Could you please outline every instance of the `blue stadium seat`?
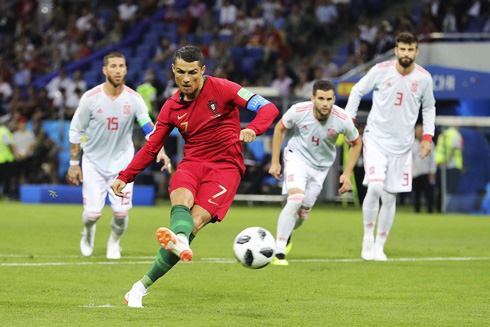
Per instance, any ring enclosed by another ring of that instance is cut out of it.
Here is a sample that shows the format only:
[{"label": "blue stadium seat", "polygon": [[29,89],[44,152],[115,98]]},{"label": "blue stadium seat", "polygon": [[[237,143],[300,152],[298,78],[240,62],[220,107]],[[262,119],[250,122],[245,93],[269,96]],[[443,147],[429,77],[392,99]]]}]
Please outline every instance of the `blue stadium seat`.
[{"label": "blue stadium seat", "polygon": [[164,36],[170,39],[171,43],[176,44],[180,43],[179,42],[179,39],[176,33],[172,32],[165,32],[162,34],[162,38]]},{"label": "blue stadium seat", "polygon": [[245,52],[245,49],[242,47],[231,47],[227,49],[234,60],[237,60],[244,56]]},{"label": "blue stadium seat", "polygon": [[348,57],[348,45],[341,45],[340,47],[339,45],[338,52],[338,56],[341,57]]},{"label": "blue stadium seat", "polygon": [[192,45],[196,45],[196,36],[193,34],[183,34],[182,36],[181,34],[181,39],[183,38],[187,38],[189,44]]},{"label": "blue stadium seat", "polygon": [[164,22],[153,22],[150,26],[149,32],[158,34],[162,33],[166,30],[166,26],[165,26]]},{"label": "blue stadium seat", "polygon": [[242,76],[247,78],[250,80],[254,80],[255,78],[255,68],[256,60],[255,58],[247,57],[243,57],[237,61],[238,69],[241,73]]},{"label": "blue stadium seat", "polygon": [[210,46],[214,38],[214,35],[212,34],[204,34],[197,36],[201,39],[202,43],[208,46]]},{"label": "blue stadium seat", "polygon": [[158,33],[150,32],[144,35],[143,43],[147,45],[154,46],[159,44],[162,33]]},{"label": "blue stadium seat", "polygon": [[117,51],[124,55],[127,59],[128,58],[132,57],[133,53],[133,48],[131,47],[124,47],[116,50]]},{"label": "blue stadium seat", "polygon": [[140,71],[136,70],[129,70],[127,73],[126,77],[126,81],[131,82],[135,87],[139,84],[140,80],[139,81],[140,76],[139,75]]},{"label": "blue stadium seat", "polygon": [[210,69],[212,67],[213,63],[213,59],[205,59],[204,61],[204,65],[208,68],[206,69]]},{"label": "blue stadium seat", "polygon": [[246,55],[255,59],[262,59],[264,55],[264,51],[263,48],[259,47],[251,47],[246,49]]},{"label": "blue stadium seat", "polygon": [[128,71],[136,70],[137,71],[141,71],[146,69],[147,61],[148,63],[149,58],[141,56],[137,56],[127,60]]},{"label": "blue stadium seat", "polygon": [[146,59],[152,59],[154,54],[153,45],[149,44],[142,44],[137,47],[134,54],[135,57]]},{"label": "blue stadium seat", "polygon": [[165,26],[164,31],[167,32],[171,33],[176,34],[177,30],[177,23],[166,23]]},{"label": "blue stadium seat", "polygon": [[261,138],[257,138],[254,142],[246,143],[247,146],[254,156],[255,160],[260,162],[263,160],[265,156],[265,152],[263,140]]},{"label": "blue stadium seat", "polygon": [[218,37],[220,42],[225,43],[225,44],[229,42],[232,36],[230,35],[219,35]]},{"label": "blue stadium seat", "polygon": [[83,78],[87,84],[87,86],[89,89],[101,83],[101,73],[100,71],[96,71],[90,70],[92,71],[88,71],[83,74]]}]

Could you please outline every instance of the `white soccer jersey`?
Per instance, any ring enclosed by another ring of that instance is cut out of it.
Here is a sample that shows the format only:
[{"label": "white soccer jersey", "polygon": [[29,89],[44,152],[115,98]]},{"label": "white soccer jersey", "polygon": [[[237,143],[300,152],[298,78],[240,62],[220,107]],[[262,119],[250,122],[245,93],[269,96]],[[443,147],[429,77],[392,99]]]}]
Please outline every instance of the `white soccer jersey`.
[{"label": "white soccer jersey", "polygon": [[336,141],[339,133],[347,136],[349,140],[354,141],[359,137],[358,131],[355,127],[351,119],[341,107],[334,105],[331,111],[329,118],[323,122],[316,119],[313,112],[314,106],[310,100],[293,105],[282,117],[281,122],[286,129],[290,129],[294,128],[293,135],[289,140],[287,146],[294,154],[304,160],[306,164],[321,170],[331,167],[335,159],[336,153]]},{"label": "white soccer jersey", "polygon": [[132,140],[132,133],[135,120],[150,120],[147,108],[141,96],[129,87],[125,86],[123,92],[114,100],[108,97],[102,84],[86,92],[82,97],[70,125],[69,136],[70,143],[80,144],[84,133],[86,134],[86,142],[83,149],[84,153],[95,166],[99,173],[106,176],[116,175],[128,165],[133,158],[135,149]]},{"label": "white soccer jersey", "polygon": [[350,94],[345,110],[351,116],[355,119],[361,98],[373,90],[373,103],[368,118],[364,135],[373,140],[386,155],[400,156],[410,151],[414,138],[414,128],[419,112],[420,107],[422,104],[423,126],[423,134],[434,135],[435,111],[435,100],[433,94],[433,83],[430,73],[415,63],[415,68],[410,74],[403,76],[396,70],[396,61],[388,61],[376,65],[354,86]]}]

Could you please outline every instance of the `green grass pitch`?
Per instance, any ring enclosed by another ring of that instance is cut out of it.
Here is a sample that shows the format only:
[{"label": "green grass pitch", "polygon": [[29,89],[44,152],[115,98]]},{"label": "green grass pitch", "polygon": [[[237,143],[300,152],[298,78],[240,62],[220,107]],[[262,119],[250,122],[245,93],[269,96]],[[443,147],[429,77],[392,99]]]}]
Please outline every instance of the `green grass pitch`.
[{"label": "green grass pitch", "polygon": [[159,247],[154,235],[157,227],[169,225],[169,202],[163,202],[154,207],[136,207],[131,210],[129,227],[121,242],[123,249],[121,261],[110,261],[105,258],[106,242],[110,232],[110,209],[106,207],[97,227],[94,255],[90,258],[81,257],[79,250],[82,205],[30,205],[2,202],[0,209],[0,326],[325,326],[490,326],[490,220],[488,216],[413,214],[410,208],[399,208],[385,251],[390,260],[386,262],[363,262],[360,258],[362,231],[362,217],[360,208],[343,208],[338,205],[319,205],[314,208],[305,224],[293,236],[293,246],[288,267],[269,266],[259,270],[246,269],[234,261],[232,246],[235,236],[245,227],[260,226],[268,229],[275,235],[277,218],[281,205],[259,205],[251,207],[235,203],[222,223],[211,225],[203,229],[192,244],[195,255],[193,262],[179,264],[151,287],[143,301],[144,309],[129,308],[123,304],[123,297],[133,284],[147,272]]}]

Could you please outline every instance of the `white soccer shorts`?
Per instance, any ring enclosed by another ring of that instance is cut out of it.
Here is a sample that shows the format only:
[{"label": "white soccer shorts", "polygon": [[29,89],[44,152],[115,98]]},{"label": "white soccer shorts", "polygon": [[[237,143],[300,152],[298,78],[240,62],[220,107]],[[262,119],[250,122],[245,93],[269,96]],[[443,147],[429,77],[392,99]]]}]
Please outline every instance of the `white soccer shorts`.
[{"label": "white soccer shorts", "polygon": [[116,178],[118,176],[104,176],[97,171],[94,165],[85,154],[82,159],[82,164],[83,184],[82,188],[83,194],[83,203],[85,212],[94,213],[102,213],[106,200],[107,193],[109,193],[109,198],[113,213],[127,213],[132,206],[133,187],[134,183],[128,183],[122,191],[125,196],[121,198],[115,195],[110,186]]},{"label": "white soccer shorts", "polygon": [[363,184],[367,186],[369,182],[378,181],[384,182],[384,190],[391,193],[411,192],[412,188],[412,176],[413,160],[411,151],[401,156],[388,156],[383,153],[372,140],[364,136],[363,141],[364,145],[363,152],[363,158],[365,174]]},{"label": "white soccer shorts", "polygon": [[289,190],[296,188],[303,190],[305,193],[305,198],[302,205],[308,207],[313,207],[323,187],[324,181],[328,173],[329,169],[321,170],[316,169],[306,164],[302,159],[297,156],[286,147],[284,150],[284,172],[283,177],[284,179],[282,193],[287,195]]}]

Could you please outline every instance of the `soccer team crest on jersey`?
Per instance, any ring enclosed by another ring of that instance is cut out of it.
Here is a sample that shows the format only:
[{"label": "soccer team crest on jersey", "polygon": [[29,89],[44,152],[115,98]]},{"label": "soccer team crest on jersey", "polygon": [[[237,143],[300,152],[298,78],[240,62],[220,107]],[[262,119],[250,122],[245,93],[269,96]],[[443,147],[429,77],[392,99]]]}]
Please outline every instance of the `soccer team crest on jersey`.
[{"label": "soccer team crest on jersey", "polygon": [[222,115],[218,112],[218,102],[214,100],[209,100],[207,105],[208,107],[212,112],[211,119],[217,118],[218,117]]},{"label": "soccer team crest on jersey", "polygon": [[328,128],[327,133],[327,137],[331,137],[335,135],[335,130],[332,128]]},{"label": "soccer team crest on jersey", "polygon": [[411,92],[417,92],[418,87],[418,83],[417,82],[413,82],[415,83],[412,83],[411,88]]},{"label": "soccer team crest on jersey", "polygon": [[127,104],[126,103],[123,107],[123,114],[129,115],[131,111],[131,105]]}]

